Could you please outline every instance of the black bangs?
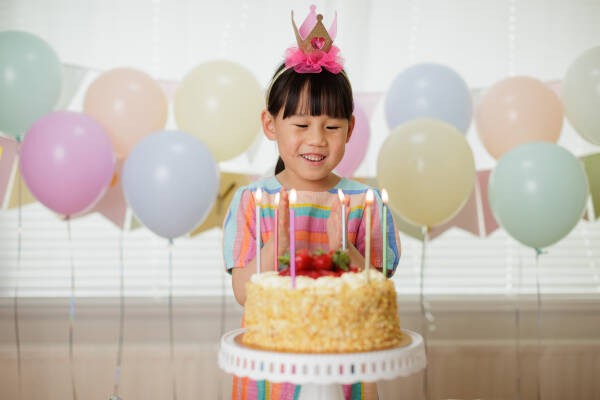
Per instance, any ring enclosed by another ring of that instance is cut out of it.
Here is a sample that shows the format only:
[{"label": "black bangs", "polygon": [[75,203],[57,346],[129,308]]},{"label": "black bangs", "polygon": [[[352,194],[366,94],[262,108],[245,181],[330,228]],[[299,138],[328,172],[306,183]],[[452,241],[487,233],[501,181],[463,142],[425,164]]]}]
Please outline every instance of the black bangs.
[{"label": "black bangs", "polygon": [[[348,80],[343,73],[334,74],[324,69],[321,73],[296,73],[292,67],[281,75],[272,86],[269,98],[268,111],[273,115],[277,115],[283,107],[283,118],[298,114],[308,114],[314,116],[327,115],[334,118],[351,119],[353,108],[353,102],[352,89]],[[283,66],[281,66],[276,73],[280,71]]]}]

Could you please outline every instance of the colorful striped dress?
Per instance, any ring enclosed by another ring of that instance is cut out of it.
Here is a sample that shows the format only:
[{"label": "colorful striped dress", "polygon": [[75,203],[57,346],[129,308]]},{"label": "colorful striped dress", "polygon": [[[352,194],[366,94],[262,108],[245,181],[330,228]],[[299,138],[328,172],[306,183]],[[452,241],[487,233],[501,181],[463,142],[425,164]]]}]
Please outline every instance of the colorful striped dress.
[{"label": "colorful striped dress", "polygon": [[[350,196],[350,211],[347,225],[348,235],[348,242],[352,243],[364,257],[366,220],[363,216],[366,192],[369,186],[350,180],[342,178],[334,188],[325,192],[298,191],[297,201],[295,205],[296,249],[321,250],[329,251],[326,224],[333,202],[338,200],[337,189],[342,189],[345,194]],[[255,203],[253,193],[259,186],[263,191],[263,200],[261,208],[261,243],[269,240],[274,231],[275,223],[274,201],[276,193],[280,191],[281,185],[275,177],[269,177],[240,188],[235,194],[224,222],[223,250],[226,270],[230,274],[232,268],[243,268],[256,257]],[[272,383],[265,381],[253,381],[247,378],[234,377],[232,395],[232,400],[296,400],[302,387],[287,383]],[[379,192],[374,189],[375,195],[371,232],[371,249],[372,265],[382,269],[382,204]],[[386,215],[388,226],[388,238],[387,265],[389,277],[393,274],[399,261],[400,245],[397,231],[390,212]],[[343,389],[346,400],[364,399],[364,390],[362,382],[351,385],[344,385]]]}]

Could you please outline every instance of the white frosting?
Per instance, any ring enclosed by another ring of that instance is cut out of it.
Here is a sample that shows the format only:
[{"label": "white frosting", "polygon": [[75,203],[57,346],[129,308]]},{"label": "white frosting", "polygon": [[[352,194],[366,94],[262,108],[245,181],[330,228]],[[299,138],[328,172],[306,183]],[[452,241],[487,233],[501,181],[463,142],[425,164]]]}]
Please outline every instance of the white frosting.
[{"label": "white frosting", "polygon": [[[296,289],[314,288],[318,288],[340,290],[345,284],[353,289],[363,286],[367,284],[367,276],[365,272],[352,272],[344,273],[341,277],[323,276],[315,279],[304,276],[296,276]],[[279,276],[277,272],[270,271],[257,274],[251,275],[251,282],[267,288],[272,288],[291,289],[291,276]],[[369,277],[371,282],[380,282],[386,279],[382,273],[374,269],[370,269]]]}]

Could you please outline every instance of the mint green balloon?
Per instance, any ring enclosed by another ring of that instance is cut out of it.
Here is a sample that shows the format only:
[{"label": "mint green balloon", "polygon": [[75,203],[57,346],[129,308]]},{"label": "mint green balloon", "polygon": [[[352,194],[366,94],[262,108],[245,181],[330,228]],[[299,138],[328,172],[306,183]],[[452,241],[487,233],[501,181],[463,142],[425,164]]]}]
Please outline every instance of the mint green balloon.
[{"label": "mint green balloon", "polygon": [[498,162],[490,177],[488,192],[491,209],[498,222],[513,238],[527,246],[540,250],[561,240],[573,229],[582,218],[587,202],[589,191],[587,177],[582,164],[575,156],[565,149],[555,144],[547,142],[530,142],[516,147],[505,154]]},{"label": "mint green balloon", "polygon": [[62,84],[62,68],[58,56],[54,51],[45,41],[30,33],[19,31],[1,31],[0,36],[0,131],[16,138],[22,138],[31,125],[38,119],[53,110],[59,98]]}]

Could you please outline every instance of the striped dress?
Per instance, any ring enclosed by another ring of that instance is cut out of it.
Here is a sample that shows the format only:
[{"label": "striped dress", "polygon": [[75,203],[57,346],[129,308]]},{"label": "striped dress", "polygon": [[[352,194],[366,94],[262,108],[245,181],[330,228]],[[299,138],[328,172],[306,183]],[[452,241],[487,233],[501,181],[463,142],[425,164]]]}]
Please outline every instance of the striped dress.
[{"label": "striped dress", "polygon": [[[337,188],[342,189],[345,194],[350,196],[350,211],[347,225],[348,241],[354,245],[363,256],[365,251],[365,240],[366,220],[363,216],[366,192],[369,186],[350,180],[342,178],[334,188],[325,192],[297,191],[297,203],[293,205],[295,213],[296,249],[301,249],[329,251],[326,224],[333,202],[338,201]],[[232,268],[243,268],[256,257],[256,232],[254,192],[259,186],[263,191],[263,200],[261,208],[261,243],[268,241],[273,233],[275,225],[275,210],[274,203],[275,195],[281,190],[281,185],[275,177],[269,177],[240,188],[235,194],[224,222],[223,250],[226,270],[230,274]],[[287,383],[271,383],[267,381],[253,381],[247,378],[234,377],[232,395],[232,400],[296,400],[302,387]],[[382,204],[379,192],[375,190],[375,199],[372,216],[371,239],[371,264],[382,269]],[[388,244],[387,259],[388,276],[392,276],[399,261],[400,244],[390,211],[386,215],[388,227],[387,240]],[[351,385],[344,385],[343,389],[346,400],[364,399],[364,388],[361,382]]]}]

